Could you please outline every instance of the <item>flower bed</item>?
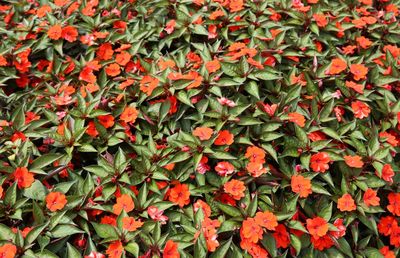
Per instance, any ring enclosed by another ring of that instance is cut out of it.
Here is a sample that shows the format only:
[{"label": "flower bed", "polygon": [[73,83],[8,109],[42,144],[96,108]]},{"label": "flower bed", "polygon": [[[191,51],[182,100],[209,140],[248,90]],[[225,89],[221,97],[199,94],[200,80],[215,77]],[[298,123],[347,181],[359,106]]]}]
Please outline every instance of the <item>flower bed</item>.
[{"label": "flower bed", "polygon": [[295,0],[291,1],[233,0],[53,0],[3,1],[0,7],[0,141],[0,257],[200,257],[342,257],[393,258],[399,256],[400,234],[399,150],[400,146],[400,51],[399,0]]}]

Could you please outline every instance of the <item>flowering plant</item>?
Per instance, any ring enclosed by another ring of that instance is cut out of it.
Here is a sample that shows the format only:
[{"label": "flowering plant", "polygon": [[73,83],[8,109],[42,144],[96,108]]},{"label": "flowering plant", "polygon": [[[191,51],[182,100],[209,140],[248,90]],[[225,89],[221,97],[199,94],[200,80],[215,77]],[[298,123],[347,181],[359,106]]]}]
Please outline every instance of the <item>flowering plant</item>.
[{"label": "flowering plant", "polygon": [[397,257],[400,252],[400,178],[399,174],[400,126],[400,33],[399,0],[134,0],[8,0],[0,4],[0,160],[0,257],[162,257],[167,258],[190,257],[356,257]]}]

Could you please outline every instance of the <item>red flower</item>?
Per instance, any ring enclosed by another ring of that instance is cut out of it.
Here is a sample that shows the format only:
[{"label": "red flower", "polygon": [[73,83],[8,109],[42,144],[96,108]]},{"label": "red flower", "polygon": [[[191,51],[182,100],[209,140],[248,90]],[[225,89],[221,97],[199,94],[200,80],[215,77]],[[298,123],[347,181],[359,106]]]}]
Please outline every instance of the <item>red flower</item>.
[{"label": "red flower", "polygon": [[114,77],[120,74],[121,72],[120,67],[117,63],[113,63],[111,64],[107,66],[106,66],[105,70],[106,74],[112,77]]},{"label": "red flower", "polygon": [[319,153],[312,155],[310,161],[310,166],[314,172],[319,172],[323,173],[327,171],[329,168],[329,167],[328,163],[330,162],[330,158],[328,154],[324,152],[319,152]]},{"label": "red flower", "polygon": [[218,136],[214,142],[215,145],[231,145],[234,141],[234,135],[232,134],[227,130],[223,130],[219,132]]},{"label": "red flower", "polygon": [[224,162],[220,162],[216,165],[215,170],[221,176],[225,176],[229,175],[233,173],[235,169],[233,165],[230,163],[226,161],[222,161]]},{"label": "red flower", "polygon": [[387,207],[388,211],[392,213],[393,215],[400,216],[400,193],[392,193],[394,192],[388,194],[389,205]]},{"label": "red flower", "polygon": [[377,170],[376,173],[377,175],[384,180],[388,182],[393,183],[393,177],[395,174],[390,164],[385,164],[382,169],[382,171],[380,174]]},{"label": "red flower", "polygon": [[50,27],[47,33],[47,34],[50,39],[57,40],[61,38],[62,34],[62,28],[61,26],[57,24],[58,25],[52,25],[54,26]]},{"label": "red flower", "polygon": [[242,238],[242,239],[246,239],[253,243],[257,243],[261,238],[262,240],[263,231],[261,227],[256,223],[255,219],[251,218],[247,218],[247,219],[243,221],[242,226],[240,230],[240,234]]},{"label": "red flower", "polygon": [[108,258],[120,258],[124,252],[124,248],[121,242],[119,241],[115,241],[111,243],[106,251],[106,253],[108,256]]},{"label": "red flower", "polygon": [[365,192],[363,196],[363,200],[366,205],[369,206],[379,206],[380,199],[381,198],[377,197],[377,192],[372,189],[368,188]]},{"label": "red flower", "polygon": [[54,212],[55,211],[63,209],[67,203],[67,201],[66,197],[63,193],[57,192],[50,192],[46,197],[46,206],[49,210]]},{"label": "red flower", "polygon": [[108,60],[112,58],[114,53],[113,48],[112,50],[112,45],[109,43],[103,43],[98,49],[96,52],[97,57],[101,60]]},{"label": "red flower", "polygon": [[17,184],[20,189],[24,188],[28,188],[31,186],[35,179],[34,178],[34,174],[28,171],[29,170],[25,167],[18,167],[11,176],[14,178],[14,182],[17,182]]},{"label": "red flower", "polygon": [[333,237],[337,239],[344,236],[346,233],[346,228],[343,223],[343,219],[336,219],[333,224],[338,230],[339,231],[330,231],[329,234],[333,236]]},{"label": "red flower", "polygon": [[362,102],[357,100],[357,101],[352,102],[351,106],[353,110],[354,116],[357,118],[361,119],[365,118],[369,116],[371,110],[370,109],[368,105]]},{"label": "red flower", "polygon": [[159,80],[148,75],[147,75],[143,77],[140,83],[140,90],[147,95],[150,96],[155,88],[158,86]]},{"label": "red flower", "polygon": [[349,156],[344,156],[345,163],[350,167],[357,168],[362,168],[364,164],[361,157],[357,155],[353,156],[347,155]]},{"label": "red flower", "polygon": [[380,249],[379,248],[379,252],[385,257],[383,258],[396,258],[396,256],[394,252],[390,250],[388,246],[385,246]]},{"label": "red flower", "polygon": [[317,240],[321,237],[325,236],[327,234],[328,230],[328,224],[325,219],[324,219],[320,217],[316,217],[316,218],[306,220],[307,226],[306,224],[307,229],[312,237],[314,237],[316,241]]},{"label": "red flower", "polygon": [[233,179],[224,184],[224,191],[232,196],[235,200],[239,200],[246,195],[243,194],[246,188],[244,182],[234,179]]},{"label": "red flower", "polygon": [[121,196],[117,198],[116,204],[113,205],[113,210],[114,214],[119,215],[122,211],[123,209],[125,212],[129,212],[133,210],[135,206],[131,196],[128,194],[122,194]]},{"label": "red flower", "polygon": [[170,189],[169,197],[169,201],[174,202],[172,203],[178,204],[181,208],[190,203],[190,194],[188,186],[189,185],[177,183],[174,187]]},{"label": "red flower", "polygon": [[121,120],[127,123],[135,123],[136,120],[139,112],[138,111],[135,107],[133,107],[127,106],[121,114],[120,117]]},{"label": "red flower", "polygon": [[304,127],[305,125],[305,121],[306,121],[304,116],[298,113],[294,112],[293,113],[289,113],[288,116],[289,116],[289,120],[294,123],[301,127]]},{"label": "red flower", "polygon": [[101,115],[97,117],[98,120],[100,124],[104,126],[105,128],[109,128],[113,126],[114,124],[114,117],[111,115]]},{"label": "red flower", "polygon": [[62,29],[61,36],[62,38],[69,42],[73,42],[77,40],[78,34],[78,32],[76,28],[72,26],[67,26]]},{"label": "red flower", "polygon": [[324,236],[317,238],[313,236],[311,236],[310,240],[314,248],[318,250],[322,251],[329,248],[333,246],[334,244],[333,240],[328,236],[330,235],[324,235]]},{"label": "red flower", "polygon": [[166,244],[163,251],[163,258],[180,258],[180,253],[178,251],[178,244],[172,241],[173,240],[168,240],[166,243]]},{"label": "red flower", "polygon": [[319,28],[320,27],[325,27],[328,23],[328,21],[326,17],[328,17],[324,14],[314,14],[313,17],[316,22]]},{"label": "red flower", "polygon": [[392,232],[394,228],[398,228],[398,224],[396,218],[392,216],[384,216],[386,217],[381,217],[381,218],[377,226],[379,233],[385,236],[388,236],[393,233]]},{"label": "red flower", "polygon": [[290,238],[289,233],[286,228],[283,224],[279,224],[275,229],[275,231],[273,234],[273,236],[276,242],[276,247],[279,248],[287,248],[290,244]]},{"label": "red flower", "polygon": [[126,217],[122,218],[122,228],[128,231],[131,232],[135,231],[143,225],[143,222],[139,221],[136,221],[135,218],[131,217]]}]

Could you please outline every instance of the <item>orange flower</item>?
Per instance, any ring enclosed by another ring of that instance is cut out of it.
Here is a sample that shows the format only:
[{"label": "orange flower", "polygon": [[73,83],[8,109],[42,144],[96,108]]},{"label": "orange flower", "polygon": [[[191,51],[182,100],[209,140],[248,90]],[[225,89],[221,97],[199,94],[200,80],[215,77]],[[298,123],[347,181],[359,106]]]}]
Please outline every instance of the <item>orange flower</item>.
[{"label": "orange flower", "polygon": [[117,198],[116,202],[117,203],[113,205],[113,210],[114,214],[119,215],[122,211],[123,209],[125,212],[129,212],[133,210],[135,206],[132,198],[129,194],[123,194]]},{"label": "orange flower", "polygon": [[174,61],[170,59],[165,59],[167,60],[161,59],[158,61],[158,65],[161,71],[164,71],[165,69],[170,68],[172,69],[176,67],[176,65]]},{"label": "orange flower", "polygon": [[46,197],[46,206],[49,210],[53,212],[59,210],[63,209],[67,203],[67,201],[66,197],[63,193],[59,192],[50,192]]},{"label": "orange flower", "polygon": [[338,199],[337,208],[341,211],[351,211],[356,210],[356,206],[354,201],[351,195],[349,194],[345,194],[340,198]]},{"label": "orange flower", "polygon": [[368,105],[363,102],[356,100],[358,101],[354,101],[351,103],[351,107],[353,111],[355,117],[359,119],[362,119],[368,117],[371,110],[370,109]]},{"label": "orange flower", "polygon": [[127,106],[121,114],[120,117],[121,120],[127,123],[135,123],[136,120],[139,112],[138,111],[135,107],[133,107]]},{"label": "orange flower", "polygon": [[235,12],[239,11],[243,9],[243,0],[230,0],[229,3],[229,8],[231,12]]},{"label": "orange flower", "polygon": [[122,217],[123,229],[124,229],[130,232],[135,231],[143,225],[144,223],[140,221],[136,221],[135,218],[131,217],[124,217],[123,219]]},{"label": "orange flower", "polygon": [[396,193],[390,192],[388,196],[389,205],[387,207],[388,211],[392,213],[393,215],[400,216],[400,193]]},{"label": "orange flower", "polygon": [[96,129],[94,121],[90,121],[88,124],[88,126],[86,130],[86,133],[91,136],[94,137],[96,137],[98,135],[98,131]]},{"label": "orange flower", "polygon": [[251,163],[252,162],[261,163],[265,163],[265,152],[264,150],[260,148],[255,146],[250,146],[252,147],[247,147],[246,154],[245,152],[245,157],[249,159]]},{"label": "orange flower", "polygon": [[177,183],[174,188],[170,189],[169,197],[169,201],[174,202],[172,203],[178,204],[181,208],[190,203],[190,194],[188,186],[189,185]]},{"label": "orange flower", "polygon": [[313,17],[316,22],[319,28],[320,27],[325,27],[328,23],[328,21],[326,17],[328,17],[324,14],[314,14]]},{"label": "orange flower", "polygon": [[105,69],[106,74],[110,76],[114,77],[120,74],[121,73],[120,66],[116,63],[111,63],[113,64],[109,64]]},{"label": "orange flower", "polygon": [[114,124],[114,117],[111,115],[101,115],[97,117],[98,120],[100,124],[104,126],[105,128],[109,128],[113,126]]},{"label": "orange flower", "polygon": [[363,196],[364,203],[369,207],[370,206],[379,206],[380,199],[381,198],[377,197],[377,192],[370,188],[368,188],[365,192]]},{"label": "orange flower", "polygon": [[380,249],[379,248],[379,252],[383,255],[384,258],[396,258],[396,256],[394,252],[389,249],[389,246],[385,246]]},{"label": "orange flower", "polygon": [[247,219],[243,221],[242,226],[240,232],[242,239],[244,238],[253,243],[257,243],[260,239],[262,239],[263,234],[263,230],[256,222],[254,218],[247,218]]},{"label": "orange flower", "polygon": [[69,42],[73,42],[77,40],[78,34],[78,32],[76,28],[72,26],[67,26],[62,29],[61,36],[62,38]]},{"label": "orange flower", "polygon": [[386,132],[381,132],[380,134],[379,132],[379,137],[384,139],[385,140],[394,147],[396,147],[397,146],[399,142],[397,140],[395,136],[390,133]]},{"label": "orange flower", "polygon": [[366,79],[366,76],[368,72],[368,68],[361,64],[352,64],[350,67],[350,71],[353,75],[355,80],[357,81],[362,79]]},{"label": "orange flower", "polygon": [[209,140],[211,137],[213,133],[213,129],[206,127],[198,127],[193,131],[193,135],[197,137],[201,140]]},{"label": "orange flower", "polygon": [[345,84],[348,88],[350,88],[359,93],[362,94],[364,93],[364,85],[355,83],[356,82],[350,81],[346,81]]},{"label": "orange flower", "polygon": [[48,5],[44,5],[42,6],[38,9],[37,10],[36,15],[40,18],[44,17],[44,15],[45,17],[47,12],[51,12],[52,10],[52,8]]},{"label": "orange flower", "polygon": [[369,48],[372,44],[372,43],[369,39],[364,37],[365,36],[360,36],[362,37],[357,37],[356,40],[358,44],[359,44],[361,48],[365,49]]},{"label": "orange flower", "polygon": [[69,0],[54,0],[54,4],[61,7],[67,5],[69,2]]},{"label": "orange flower", "polygon": [[323,173],[330,168],[329,167],[330,158],[328,154],[324,152],[319,152],[319,153],[312,155],[310,161],[310,166],[314,172],[319,172]]},{"label": "orange flower", "polygon": [[0,66],[6,66],[7,64],[7,62],[6,57],[5,59],[3,55],[0,55]]},{"label": "orange flower", "polygon": [[340,58],[334,58],[331,63],[330,69],[329,72],[331,74],[338,74],[345,70],[347,68],[347,64],[346,61],[345,61]]},{"label": "orange flower", "polygon": [[300,175],[293,175],[291,178],[291,187],[293,192],[298,193],[300,197],[306,197],[310,194],[312,193],[311,184],[311,180],[304,177]]},{"label": "orange flower", "polygon": [[315,218],[306,220],[306,225],[307,229],[312,236],[317,239],[326,235],[329,227],[327,222],[324,218],[318,217]]},{"label": "orange flower", "polygon": [[214,142],[215,145],[231,145],[234,141],[234,135],[232,134],[227,130],[223,130],[219,132],[218,136]]},{"label": "orange flower", "polygon": [[16,257],[17,251],[17,247],[15,245],[8,243],[6,243],[0,247],[0,257],[5,258],[12,258]]},{"label": "orange flower", "polygon": [[131,57],[131,56],[128,52],[124,51],[122,51],[122,52],[116,55],[116,60],[115,58],[116,63],[117,63],[122,66],[124,66],[130,61]]},{"label": "orange flower", "polygon": [[150,96],[155,88],[158,86],[159,82],[159,80],[148,75],[147,75],[143,77],[140,83],[140,90],[146,94],[146,95]]},{"label": "orange flower", "polygon": [[111,44],[107,42],[108,43],[104,43],[97,49],[96,53],[97,57],[101,60],[108,60],[112,58],[113,57],[114,51]]},{"label": "orange flower", "polygon": [[168,240],[166,243],[166,244],[163,251],[163,258],[180,258],[180,253],[178,251],[178,244],[172,241],[173,240]]},{"label": "orange flower", "polygon": [[357,155],[353,156],[347,155],[348,156],[344,156],[345,163],[350,167],[357,168],[362,168],[364,164],[361,157]]},{"label": "orange flower", "polygon": [[106,251],[106,253],[108,256],[108,258],[120,258],[124,252],[124,248],[121,242],[119,241],[115,241],[111,243]]},{"label": "orange flower", "polygon": [[304,127],[305,125],[305,121],[306,121],[304,116],[296,112],[293,112],[288,114],[289,118],[289,122],[290,121],[296,124],[301,127]]},{"label": "orange flower", "polygon": [[390,164],[385,164],[382,169],[381,176],[376,170],[376,173],[379,177],[388,182],[393,183],[393,177],[395,174]]},{"label": "orange flower", "polygon": [[239,200],[246,195],[244,193],[246,189],[244,182],[234,179],[233,179],[230,181],[225,183],[224,186],[224,191],[232,196],[235,200]]},{"label": "orange flower", "polygon": [[278,226],[277,217],[273,213],[268,211],[263,211],[265,212],[257,212],[255,217],[254,218],[255,222],[260,226],[265,228],[269,230],[276,230],[274,229]]},{"label": "orange flower", "polygon": [[264,169],[263,163],[253,162],[249,162],[246,166],[247,171],[253,176],[251,177],[258,177],[262,175],[263,174],[267,173],[267,171],[265,167]]},{"label": "orange flower", "polygon": [[206,68],[209,73],[211,73],[215,72],[219,70],[221,66],[220,67],[220,62],[216,59],[215,59],[212,61],[206,62],[205,65]]},{"label": "orange flower", "polygon": [[17,182],[19,189],[24,188],[28,188],[31,186],[35,179],[34,178],[34,174],[28,171],[29,170],[25,167],[18,167],[11,176],[14,178],[14,182]]},{"label": "orange flower", "polygon": [[58,25],[54,25],[48,30],[47,34],[50,39],[57,40],[61,38],[62,34],[62,28],[61,26],[57,24]]}]

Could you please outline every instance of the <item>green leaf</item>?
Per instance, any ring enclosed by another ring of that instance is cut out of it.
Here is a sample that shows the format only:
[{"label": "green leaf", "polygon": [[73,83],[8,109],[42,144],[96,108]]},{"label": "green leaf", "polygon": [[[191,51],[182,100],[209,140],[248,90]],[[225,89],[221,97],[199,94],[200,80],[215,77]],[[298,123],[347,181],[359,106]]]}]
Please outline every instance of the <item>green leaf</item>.
[{"label": "green leaf", "polygon": [[124,249],[130,253],[134,255],[134,257],[138,257],[139,255],[139,245],[135,242],[129,242],[128,244],[124,246]]},{"label": "green leaf", "polygon": [[85,232],[81,230],[75,226],[68,224],[60,224],[62,225],[57,225],[52,231],[51,233],[54,238],[60,238],[68,236],[79,233],[83,233]]},{"label": "green leaf", "polygon": [[112,226],[107,224],[101,224],[93,222],[90,224],[92,224],[95,230],[97,235],[102,238],[118,238],[117,231],[116,233],[115,227]]},{"label": "green leaf", "polygon": [[231,237],[229,240],[219,246],[219,247],[215,252],[211,254],[210,258],[216,258],[225,257],[231,245],[232,239]]},{"label": "green leaf", "polygon": [[45,154],[39,157],[33,161],[30,167],[30,170],[40,169],[44,168],[48,165],[53,163],[55,161],[61,159],[61,157],[64,155],[53,153],[48,153],[50,154]]},{"label": "green leaf", "polygon": [[23,195],[28,198],[35,200],[44,200],[48,192],[47,188],[38,180],[35,180],[29,188],[25,188],[23,191]]},{"label": "green leaf", "polygon": [[226,214],[231,216],[234,217],[238,217],[242,216],[240,210],[232,206],[224,204],[217,202],[215,203],[217,206],[217,207]]}]

